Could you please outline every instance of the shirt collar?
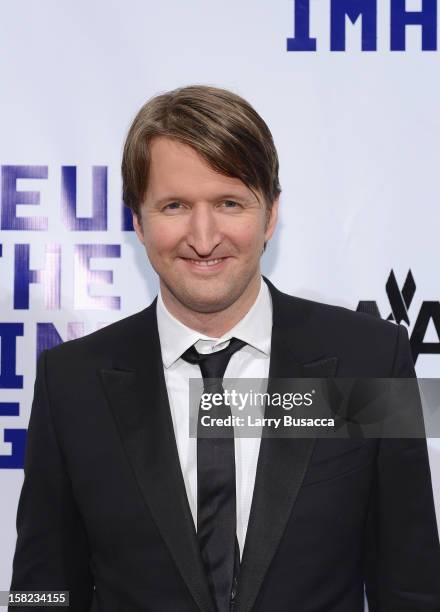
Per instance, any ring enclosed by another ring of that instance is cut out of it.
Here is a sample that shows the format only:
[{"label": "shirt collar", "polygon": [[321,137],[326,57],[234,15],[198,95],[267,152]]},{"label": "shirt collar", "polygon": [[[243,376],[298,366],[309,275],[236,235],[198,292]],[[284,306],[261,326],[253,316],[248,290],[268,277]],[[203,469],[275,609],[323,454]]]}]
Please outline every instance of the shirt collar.
[{"label": "shirt collar", "polygon": [[215,347],[235,337],[243,341],[268,356],[270,352],[272,324],[272,302],[269,290],[265,282],[261,278],[260,290],[254,303],[244,317],[230,330],[220,338],[213,338],[191,329],[182,323],[169,312],[164,303],[159,290],[156,309],[157,320],[163,363],[165,368],[169,367],[191,346],[199,342],[197,349],[206,352],[203,348],[204,343],[210,345],[209,353]]}]

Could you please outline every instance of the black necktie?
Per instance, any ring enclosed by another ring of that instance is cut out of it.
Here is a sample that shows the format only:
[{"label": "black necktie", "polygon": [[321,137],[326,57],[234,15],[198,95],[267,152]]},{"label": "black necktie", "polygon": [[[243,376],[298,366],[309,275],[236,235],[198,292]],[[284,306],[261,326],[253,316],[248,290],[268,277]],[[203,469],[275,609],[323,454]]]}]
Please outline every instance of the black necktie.
[{"label": "black necktie", "polygon": [[[201,552],[218,612],[229,612],[233,606],[237,588],[240,560],[240,553],[236,533],[236,494],[234,436],[233,425],[229,428],[221,427],[222,436],[218,438],[197,437],[197,533]],[[189,363],[199,364],[204,382],[204,393],[223,393],[222,381],[231,355],[247,344],[233,337],[226,348],[210,354],[200,354],[193,345],[181,357]],[[224,403],[220,406],[213,405],[207,414],[215,418],[224,418],[231,415],[230,407]],[[201,409],[199,408],[198,432],[200,430],[200,417]],[[218,379],[210,382],[206,379]]]}]

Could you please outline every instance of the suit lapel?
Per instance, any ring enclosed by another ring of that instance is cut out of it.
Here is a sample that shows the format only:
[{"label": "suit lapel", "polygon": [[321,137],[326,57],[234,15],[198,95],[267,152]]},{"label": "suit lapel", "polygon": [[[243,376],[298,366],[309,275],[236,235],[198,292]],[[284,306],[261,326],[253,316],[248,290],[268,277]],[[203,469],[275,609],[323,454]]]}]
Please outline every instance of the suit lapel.
[{"label": "suit lapel", "polygon": [[[249,612],[254,605],[265,576],[282,537],[291,514],[314,448],[315,439],[309,438],[297,439],[262,437],[251,510],[242,560],[236,608],[236,612]],[[265,279],[271,292],[273,307],[273,322],[268,392],[272,391],[275,380],[281,378],[320,378],[334,375],[337,365],[337,358],[333,357],[320,358],[307,363],[301,363],[297,356],[301,353],[301,348],[298,344],[299,335],[292,324],[295,314],[292,303],[269,282]]]},{"label": "suit lapel", "polygon": [[144,317],[135,338],[127,339],[128,344],[114,369],[102,370],[101,373],[107,396],[122,442],[138,483],[141,494],[174,560],[196,603],[203,612],[215,612],[200,554],[196,533],[187,498],[177,450],[164,377],[154,302],[142,313]]}]

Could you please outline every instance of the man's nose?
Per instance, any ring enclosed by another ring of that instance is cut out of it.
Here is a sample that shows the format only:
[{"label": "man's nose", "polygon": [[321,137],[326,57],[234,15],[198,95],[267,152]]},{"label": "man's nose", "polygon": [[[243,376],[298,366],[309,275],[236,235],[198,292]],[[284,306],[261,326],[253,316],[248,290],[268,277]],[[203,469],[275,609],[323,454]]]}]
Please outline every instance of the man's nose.
[{"label": "man's nose", "polygon": [[193,206],[190,217],[187,238],[187,243],[196,251],[199,256],[206,256],[212,253],[214,249],[221,241],[221,235],[218,220],[215,211],[212,206],[204,203],[201,203]]}]

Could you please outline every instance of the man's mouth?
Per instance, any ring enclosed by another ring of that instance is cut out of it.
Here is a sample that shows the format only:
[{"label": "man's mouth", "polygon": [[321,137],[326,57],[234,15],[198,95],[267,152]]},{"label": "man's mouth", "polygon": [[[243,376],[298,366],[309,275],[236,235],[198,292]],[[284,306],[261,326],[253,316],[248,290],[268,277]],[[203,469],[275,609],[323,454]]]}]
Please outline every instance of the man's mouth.
[{"label": "man's mouth", "polygon": [[211,259],[201,260],[190,258],[183,258],[187,263],[197,268],[202,269],[211,268],[216,267],[220,265],[228,259],[227,257],[223,257],[219,258],[215,258]]},{"label": "man's mouth", "polygon": [[197,265],[208,266],[214,265],[218,263],[224,259],[222,258],[216,258],[218,259],[200,260],[190,259],[191,262]]}]

